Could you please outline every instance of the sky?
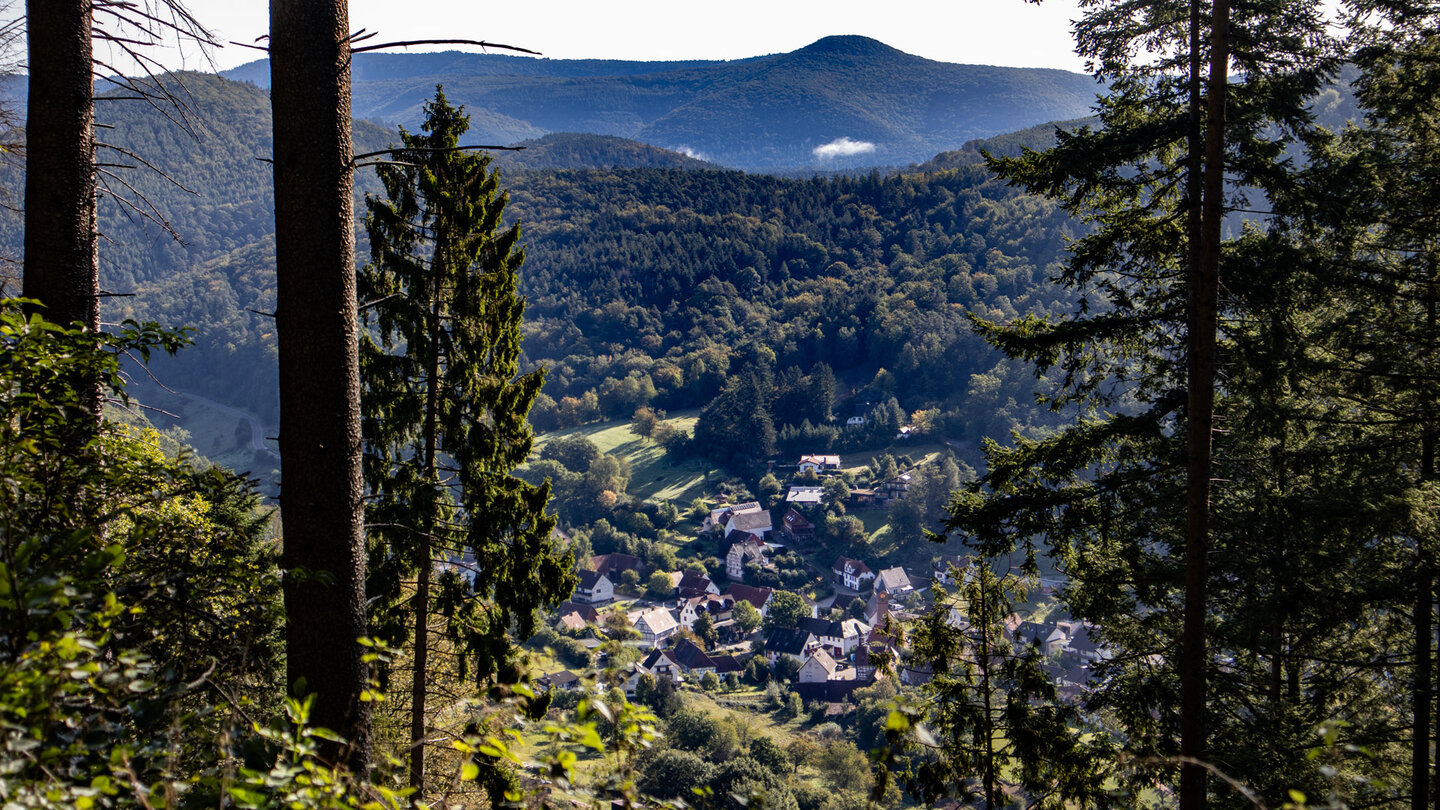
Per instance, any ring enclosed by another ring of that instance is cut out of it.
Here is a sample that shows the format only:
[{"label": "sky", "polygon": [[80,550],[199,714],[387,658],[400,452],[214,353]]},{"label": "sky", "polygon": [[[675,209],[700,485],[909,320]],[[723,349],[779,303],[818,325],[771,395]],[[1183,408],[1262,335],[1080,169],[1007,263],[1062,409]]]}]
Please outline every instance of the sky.
[{"label": "sky", "polygon": [[[862,34],[912,54],[943,62],[1083,70],[1083,62],[1075,56],[1069,30],[1079,0],[1046,0],[1041,6],[1018,0],[802,0],[734,0],[707,4],[692,0],[531,0],[483,3],[469,0],[350,0],[351,27],[381,32],[372,42],[435,38],[475,39],[525,47],[556,59],[598,58],[636,60],[731,59],[793,51],[827,35]],[[187,7],[223,41],[251,42],[268,28],[268,4],[262,0],[187,0]],[[259,51],[229,45],[211,55],[214,67],[223,70],[263,56]],[[191,48],[182,53],[171,50],[163,59],[168,67],[208,70],[212,65]]]}]

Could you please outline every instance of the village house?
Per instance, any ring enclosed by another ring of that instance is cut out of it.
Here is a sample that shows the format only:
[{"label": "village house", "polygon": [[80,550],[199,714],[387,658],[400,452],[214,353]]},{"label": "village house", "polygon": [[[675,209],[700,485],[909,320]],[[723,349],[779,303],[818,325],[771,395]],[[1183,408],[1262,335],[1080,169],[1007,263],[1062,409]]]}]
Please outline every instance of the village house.
[{"label": "village house", "polygon": [[786,502],[800,508],[811,509],[824,504],[825,494],[823,487],[815,486],[805,486],[797,485],[789,487],[786,497]]},{"label": "village house", "polygon": [[885,594],[892,598],[915,590],[902,566],[882,570],[877,576],[874,585],[875,592]]},{"label": "village house", "polygon": [[589,561],[589,568],[595,572],[607,575],[613,582],[617,582],[624,571],[632,570],[643,580],[646,572],[644,562],[638,557],[632,555],[619,553],[592,556]]},{"label": "village house", "polygon": [[571,611],[560,616],[555,625],[555,630],[563,632],[579,632],[584,630],[587,626],[585,621],[581,615],[577,612]]},{"label": "village house", "polygon": [[844,656],[844,629],[841,622],[818,618],[801,618],[797,623],[797,628],[809,632],[815,637],[817,646],[828,651],[832,656],[838,658]]},{"label": "village house", "polygon": [[644,667],[658,679],[667,678],[677,685],[683,681],[683,674],[681,666],[675,659],[671,650],[655,649],[642,662]]},{"label": "village house", "polygon": [[750,537],[743,541],[731,545],[725,556],[726,574],[731,581],[744,581],[744,567],[747,563],[754,562],[763,564],[765,560],[765,546]]},{"label": "village house", "polygon": [[732,582],[727,588],[724,595],[732,598],[734,602],[747,601],[760,613],[762,617],[768,615],[768,606],[774,590],[767,587],[750,586],[737,582]]},{"label": "village house", "polygon": [[840,556],[832,566],[832,572],[834,579],[834,584],[858,592],[864,584],[874,580],[875,575],[862,561]]},{"label": "village house", "polygon": [[815,646],[815,639],[809,632],[795,628],[777,628],[772,629],[766,639],[764,651],[767,661],[773,668],[781,656],[790,656],[801,662]]},{"label": "village house", "polygon": [[679,608],[678,623],[688,630],[693,630],[694,622],[702,615],[708,615],[714,623],[718,623],[731,617],[734,605],[734,598],[727,596],[706,593],[682,601]]},{"label": "village house", "polygon": [[814,650],[802,665],[798,673],[798,682],[803,683],[815,683],[829,681],[835,677],[838,667],[834,658],[822,647]]},{"label": "village house", "polygon": [[557,619],[571,613],[577,613],[584,623],[598,623],[600,619],[600,614],[592,605],[571,601],[565,601],[556,610]]},{"label": "village house", "polygon": [[809,539],[814,536],[815,528],[812,522],[794,508],[789,508],[782,518],[782,530],[786,537],[793,541]]},{"label": "village house", "polygon": [[727,655],[711,655],[709,656],[714,663],[717,676],[724,677],[730,673],[743,673],[745,667],[735,656],[726,654]]},{"label": "village house", "polygon": [[670,650],[671,656],[685,674],[697,680],[707,672],[717,672],[717,663],[699,647],[687,639],[682,639]]},{"label": "village house", "polygon": [[963,578],[972,563],[971,557],[963,555],[943,555],[936,558],[932,565],[932,578],[934,582],[950,587],[955,587],[960,581],[957,577],[955,572],[959,571],[959,576]]},{"label": "village house", "polygon": [[1020,625],[1015,634],[1015,643],[1019,646],[1037,646],[1047,655],[1052,655],[1059,652],[1068,639],[1065,633],[1053,622],[1041,623],[1025,622]]},{"label": "village house", "polygon": [[877,589],[872,594],[866,605],[865,618],[865,623],[873,628],[890,615],[890,598],[888,594],[882,592]]},{"label": "village house", "polygon": [[883,507],[888,506],[892,501],[903,499],[909,491],[913,475],[907,472],[899,475],[875,485],[873,492],[873,505]]},{"label": "village house", "polygon": [[574,601],[590,604],[604,604],[614,599],[614,585],[606,575],[592,571],[582,571],[578,572],[579,578],[573,597]]},{"label": "village house", "polygon": [[773,529],[772,517],[768,511],[761,510],[731,515],[724,525],[724,535],[728,538],[732,532],[743,532],[751,534],[764,541]]},{"label": "village house", "polygon": [[551,689],[572,690],[578,689],[583,685],[579,675],[569,670],[562,671],[543,676],[536,681],[543,691],[547,691]]},{"label": "village house", "polygon": [[654,675],[640,662],[632,662],[621,673],[621,687],[627,698],[634,698],[640,679],[646,675]]},{"label": "village house", "polygon": [[852,488],[850,491],[850,500],[853,505],[859,507],[871,507],[877,505],[877,496],[875,490],[868,488]]},{"label": "village house", "polygon": [[635,620],[633,626],[641,635],[644,642],[650,645],[656,645],[673,635],[679,629],[679,624],[669,610],[661,607],[654,607],[642,611]]},{"label": "village house", "polygon": [[750,501],[738,504],[724,505],[713,509],[702,524],[702,531],[725,526],[734,515],[752,513],[764,511],[763,507],[756,501]]},{"label": "village house", "polygon": [[839,471],[841,467],[840,455],[802,455],[797,465],[801,473],[813,473],[818,474],[822,472]]},{"label": "village house", "polygon": [[1073,630],[1068,639],[1062,646],[1062,651],[1074,654],[1088,662],[1096,662],[1109,657],[1090,636],[1089,628],[1081,624]]},{"label": "village house", "polygon": [[707,576],[691,571],[685,571],[677,585],[678,596],[682,600],[690,599],[704,594],[720,594],[720,589]]},{"label": "village house", "polygon": [[847,657],[862,644],[870,632],[871,628],[860,620],[852,618],[841,620],[841,657]]}]

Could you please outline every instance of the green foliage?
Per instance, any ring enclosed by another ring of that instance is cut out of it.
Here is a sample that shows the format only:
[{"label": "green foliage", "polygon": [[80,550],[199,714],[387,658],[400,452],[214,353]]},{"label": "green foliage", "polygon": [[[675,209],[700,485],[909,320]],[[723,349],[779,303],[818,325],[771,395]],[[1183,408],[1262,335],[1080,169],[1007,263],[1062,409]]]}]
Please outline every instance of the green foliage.
[{"label": "green foliage", "polygon": [[736,603],[732,616],[734,622],[742,631],[748,634],[760,627],[763,620],[758,610],[747,601],[742,600]]},{"label": "green foliage", "polygon": [[707,762],[692,752],[671,748],[664,748],[644,761],[642,775],[637,782],[637,788],[646,795],[659,799],[679,799],[692,800],[696,789],[704,788],[713,778],[714,768]]},{"label": "green foliage", "polygon": [[373,495],[367,506],[371,538],[368,580],[375,631],[394,645],[402,641],[415,621],[401,583],[418,572],[427,573],[437,556],[465,561],[464,569],[451,565],[439,578],[433,600],[459,657],[461,677],[488,678],[511,660],[514,638],[530,636],[535,609],[556,604],[574,589],[573,561],[558,548],[552,534],[555,518],[545,514],[549,487],[528,484],[510,474],[529,455],[533,436],[526,416],[544,381],[539,371],[519,376],[521,302],[516,274],[524,256],[517,246],[519,228],[499,229],[507,200],[486,158],[454,149],[469,120],[437,91],[420,135],[403,133],[395,164],[379,167],[387,198],[367,198],[372,261],[360,272],[358,289],[368,330],[361,342],[366,481]]},{"label": "green foliage", "polygon": [[775,591],[772,595],[764,619],[764,625],[767,630],[775,628],[796,627],[800,618],[810,617],[810,609],[801,596],[797,593],[790,591]]},{"label": "green foliage", "polygon": [[1012,600],[1024,593],[1014,575],[997,576],[989,560],[980,562],[952,596],[938,598],[911,636],[913,660],[929,662],[934,672],[919,704],[904,706],[886,717],[885,734],[892,744],[920,754],[912,768],[908,788],[929,803],[949,794],[968,802],[978,798],[968,786],[979,782],[979,797],[988,807],[1001,803],[1001,778],[1011,778],[1032,795],[1043,796],[1047,806],[1063,807],[1072,802],[1094,807],[1107,803],[1112,746],[1098,728],[1085,731],[1087,725],[1077,708],[1059,702],[1049,677],[1040,668],[1041,653],[1034,647],[1016,650],[1005,636],[1004,623],[1013,611]]},{"label": "green foliage", "polygon": [[157,451],[158,436],[104,423],[80,441],[74,425],[96,423],[84,404],[95,381],[124,401],[121,355],[147,359],[154,350],[175,350],[183,336],[128,322],[116,335],[71,331],[23,314],[18,301],[0,301],[0,514],[0,639],[0,793],[19,806],[153,805],[191,786],[201,796],[214,787],[216,751],[241,728],[243,713],[267,711],[277,691],[277,575],[273,553],[260,536],[264,518],[253,513],[254,496],[245,481],[218,471],[202,471]]},{"label": "green foliage", "polygon": [[771,737],[760,735],[752,739],[747,750],[748,756],[778,775],[788,774],[793,770],[794,766],[789,756]]}]

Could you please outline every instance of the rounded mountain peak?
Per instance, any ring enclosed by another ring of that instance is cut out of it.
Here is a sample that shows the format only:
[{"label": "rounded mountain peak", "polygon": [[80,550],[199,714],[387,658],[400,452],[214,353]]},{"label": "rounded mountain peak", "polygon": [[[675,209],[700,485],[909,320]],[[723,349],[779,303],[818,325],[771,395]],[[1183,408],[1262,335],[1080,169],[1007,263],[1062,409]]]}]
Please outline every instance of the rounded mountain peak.
[{"label": "rounded mountain peak", "polygon": [[904,53],[875,39],[860,35],[833,35],[824,37],[809,45],[796,51],[797,54],[815,54],[872,57],[890,57],[906,55]]}]

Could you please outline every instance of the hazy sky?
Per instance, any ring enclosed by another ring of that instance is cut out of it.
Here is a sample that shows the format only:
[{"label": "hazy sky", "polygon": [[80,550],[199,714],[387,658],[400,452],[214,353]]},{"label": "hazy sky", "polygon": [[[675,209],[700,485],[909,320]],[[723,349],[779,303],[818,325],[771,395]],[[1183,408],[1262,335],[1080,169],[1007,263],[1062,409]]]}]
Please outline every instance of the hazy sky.
[{"label": "hazy sky", "polygon": [[[381,31],[373,42],[430,38],[478,39],[527,47],[554,59],[611,58],[635,60],[730,59],[796,50],[828,34],[864,34],[911,54],[946,62],[1083,70],[1070,40],[1069,21],[1076,16],[1076,0],[1047,0],[1040,7],[1020,0],[832,0],[825,2],[786,0],[734,0],[706,4],[691,0],[522,0],[484,3],[466,0],[350,0],[351,28]],[[260,0],[188,0],[188,8],[224,40],[250,41],[267,32],[268,4]],[[262,56],[258,51],[229,46],[214,54],[214,62],[223,70]],[[205,62],[190,52],[183,60],[186,67],[206,70]],[[166,63],[179,67],[180,56],[173,53]]]}]

